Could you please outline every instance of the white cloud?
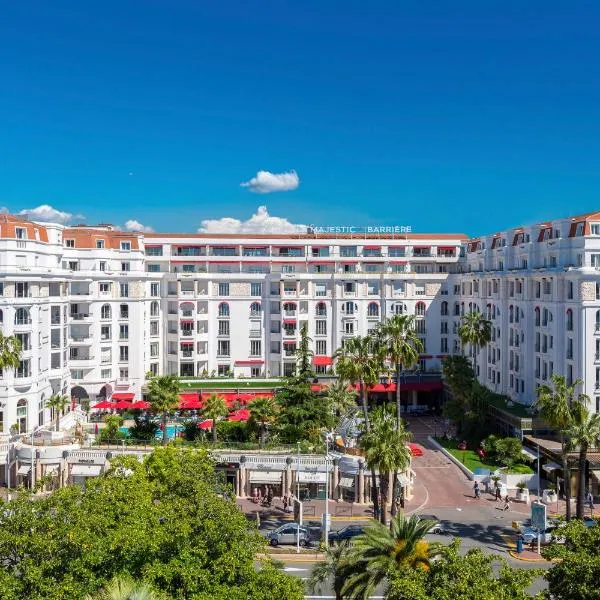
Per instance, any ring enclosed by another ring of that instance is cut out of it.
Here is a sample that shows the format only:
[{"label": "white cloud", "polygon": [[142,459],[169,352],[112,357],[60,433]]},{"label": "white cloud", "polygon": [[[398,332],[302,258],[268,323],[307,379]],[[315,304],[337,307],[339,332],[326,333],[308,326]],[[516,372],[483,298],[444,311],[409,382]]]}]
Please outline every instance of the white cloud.
[{"label": "white cloud", "polygon": [[18,212],[17,214],[33,221],[50,222],[62,224],[67,224],[74,219],[84,219],[83,215],[77,215],[67,212],[58,210],[47,204],[43,204],[31,209],[24,209]]},{"label": "white cloud", "polygon": [[225,217],[218,219],[207,219],[202,221],[201,226],[198,230],[199,233],[228,233],[232,234],[255,233],[273,234],[302,233],[306,233],[306,225],[297,224],[291,223],[287,218],[272,216],[268,213],[267,207],[263,205],[258,207],[257,211],[248,219],[244,221],[230,217]]},{"label": "white cloud", "polygon": [[9,209],[6,207],[2,206],[1,208],[0,206],[0,214],[5,214],[9,213]]},{"label": "white cloud", "polygon": [[246,182],[239,184],[243,187],[247,187],[250,191],[263,194],[275,192],[291,191],[299,188],[300,179],[295,170],[277,174],[266,171],[258,171],[255,177]]},{"label": "white cloud", "polygon": [[134,219],[126,220],[124,227],[125,231],[147,233],[153,233],[154,231],[153,227],[143,225],[142,223]]}]

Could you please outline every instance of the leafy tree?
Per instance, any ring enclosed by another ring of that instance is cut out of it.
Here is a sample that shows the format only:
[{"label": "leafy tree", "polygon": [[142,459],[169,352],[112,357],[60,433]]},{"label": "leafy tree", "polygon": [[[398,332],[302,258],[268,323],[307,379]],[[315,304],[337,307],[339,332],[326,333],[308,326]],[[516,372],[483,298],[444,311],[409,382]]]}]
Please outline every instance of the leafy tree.
[{"label": "leafy tree", "polygon": [[396,380],[396,408],[397,428],[401,429],[401,374],[403,369],[410,369],[418,362],[419,354],[423,352],[423,345],[415,330],[415,315],[394,315],[386,321],[380,324],[377,334],[379,342],[383,346],[384,354],[395,366]]},{"label": "leafy tree", "polygon": [[300,341],[296,352],[298,372],[300,378],[308,381],[313,378],[312,361],[313,352],[310,348],[311,339],[308,335],[308,330],[307,323],[304,323],[300,330]]},{"label": "leafy tree", "polygon": [[114,441],[125,439],[127,435],[119,429],[123,424],[123,416],[117,414],[107,415],[103,418],[105,425],[100,431],[98,435],[99,440],[101,443],[105,443],[116,442]]},{"label": "leafy tree", "polygon": [[477,311],[471,311],[462,318],[458,332],[460,340],[463,345],[469,344],[473,350],[473,372],[477,378],[477,355],[479,350],[488,344],[491,339],[491,332],[492,326],[491,321],[485,318],[484,315]]},{"label": "leafy tree", "polygon": [[344,569],[343,565],[350,547],[350,540],[344,540],[339,543],[333,543],[329,545],[325,552],[324,559],[314,564],[308,583],[308,586],[311,592],[321,592],[323,588],[327,590],[330,583],[332,585],[336,600],[343,600],[342,592],[349,569]]},{"label": "leafy tree", "polygon": [[129,437],[136,440],[145,441],[151,441],[155,440],[158,427],[151,415],[147,414],[143,414],[139,411],[134,411],[134,424],[129,431]]},{"label": "leafy tree", "polygon": [[340,378],[339,378],[330,384],[327,390],[327,399],[330,405],[332,412],[338,417],[346,414],[357,407],[356,401],[357,397],[357,392],[353,389],[349,389],[348,384]]},{"label": "leafy tree", "polygon": [[22,351],[22,346],[20,340],[14,336],[6,336],[0,331],[0,371],[10,368],[15,369],[19,367],[21,361]]},{"label": "leafy tree", "polygon": [[86,600],[164,600],[166,596],[155,591],[145,584],[138,583],[129,577],[115,577],[102,590],[95,594],[86,596]]},{"label": "leafy tree", "polygon": [[212,419],[212,431],[213,443],[216,444],[217,440],[217,423],[219,419],[226,417],[229,413],[225,398],[217,394],[211,394],[205,401],[202,410],[202,415],[208,419]]},{"label": "leafy tree", "polygon": [[505,465],[510,468],[516,463],[522,460],[522,453],[523,447],[522,443],[519,439],[512,437],[506,437],[495,440],[494,449],[496,459],[500,464]]},{"label": "leafy tree", "polygon": [[424,537],[435,522],[420,519],[414,515],[406,518],[401,513],[392,519],[390,529],[380,523],[374,523],[365,529],[365,533],[357,537],[341,566],[345,571],[345,581],[342,591],[342,597],[368,599],[373,594],[377,586],[396,573],[411,569],[429,569],[431,559],[437,552],[437,547],[428,543]]},{"label": "leafy tree", "polygon": [[46,406],[52,409],[54,413],[56,421],[56,431],[60,431],[59,430],[60,417],[63,415],[65,408],[69,405],[70,401],[66,395],[58,394],[52,394],[46,402]]},{"label": "leafy tree", "polygon": [[442,361],[443,371],[443,377],[450,391],[450,397],[444,404],[443,409],[445,416],[455,422],[460,433],[464,427],[465,417],[469,407],[471,398],[470,393],[472,389],[474,381],[473,371],[468,361],[464,356],[458,355],[445,356]]},{"label": "leafy tree", "polygon": [[[485,553],[478,549],[472,549],[462,556],[459,551],[461,543],[457,540],[447,547],[441,548],[436,560],[431,562],[428,570],[416,569],[395,570],[390,577],[390,584],[385,596],[386,600],[535,600],[526,590],[541,572],[537,570],[510,568],[505,561],[494,555]],[[540,600],[544,596],[540,595],[534,597]]]},{"label": "leafy tree", "polygon": [[585,515],[586,473],[587,454],[590,448],[596,448],[600,443],[600,413],[595,413],[591,414],[585,403],[584,405],[584,398],[580,396],[580,400],[574,403],[571,409],[572,417],[571,423],[565,433],[565,436],[567,440],[566,447],[567,452],[579,450],[578,469],[578,487],[577,494],[576,515],[578,519],[583,519]]},{"label": "leafy tree", "polygon": [[552,374],[551,379],[551,385],[545,384],[539,387],[535,406],[538,408],[541,417],[552,427],[558,430],[561,442],[561,454],[563,466],[564,486],[566,505],[566,516],[567,522],[571,517],[571,480],[567,444],[568,440],[565,433],[572,423],[573,418],[572,407],[576,403],[575,388],[582,383],[579,379],[569,386],[564,375]]},{"label": "leafy tree", "polygon": [[404,470],[410,465],[411,455],[406,443],[411,439],[411,434],[405,430],[401,420],[399,429],[393,410],[384,405],[374,410],[371,417],[371,426],[369,430],[363,432],[359,439],[359,446],[363,451],[366,461],[370,468],[375,469],[379,472],[381,501],[380,512],[381,522],[385,524],[387,515],[388,491],[391,476],[393,485],[392,510],[395,515],[395,492],[397,473]]},{"label": "leafy tree", "polygon": [[173,375],[164,375],[151,377],[148,387],[148,396],[150,404],[150,410],[154,413],[160,415],[163,435],[161,444],[166,445],[168,441],[168,434],[167,427],[169,416],[179,405],[179,395],[180,387],[179,380]]},{"label": "leafy tree", "polygon": [[258,424],[259,428],[259,437],[260,447],[263,448],[265,443],[267,428],[267,424],[273,422],[277,417],[279,413],[279,406],[273,397],[257,397],[248,404],[248,409],[250,413],[252,421]]}]

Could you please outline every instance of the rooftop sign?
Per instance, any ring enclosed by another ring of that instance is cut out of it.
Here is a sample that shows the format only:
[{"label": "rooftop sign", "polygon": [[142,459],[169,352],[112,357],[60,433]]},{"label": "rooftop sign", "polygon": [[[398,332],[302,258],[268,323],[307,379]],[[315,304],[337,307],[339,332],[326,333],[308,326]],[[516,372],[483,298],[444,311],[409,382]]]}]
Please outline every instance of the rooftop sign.
[{"label": "rooftop sign", "polygon": [[412,233],[412,226],[408,225],[380,226],[356,226],[346,225],[324,226],[316,226],[312,225],[307,227],[307,233],[310,234],[403,234]]}]

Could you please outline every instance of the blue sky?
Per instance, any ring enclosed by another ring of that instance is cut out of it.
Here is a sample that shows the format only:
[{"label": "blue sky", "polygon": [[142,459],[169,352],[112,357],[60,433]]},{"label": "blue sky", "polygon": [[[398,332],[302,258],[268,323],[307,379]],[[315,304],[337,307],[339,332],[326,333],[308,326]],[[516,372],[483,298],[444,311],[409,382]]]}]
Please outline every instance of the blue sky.
[{"label": "blue sky", "polygon": [[[93,3],[65,0],[4,3],[0,23],[0,204],[15,212],[45,204],[61,211],[85,216],[87,223],[136,220],[159,231],[195,231],[204,219],[248,218],[266,204],[270,213],[299,224],[411,224],[415,231],[457,231],[474,234],[600,208],[600,3],[536,1],[385,2],[273,1],[124,0]],[[277,174],[295,170],[301,183],[295,190],[261,194],[239,185],[264,170]]]}]

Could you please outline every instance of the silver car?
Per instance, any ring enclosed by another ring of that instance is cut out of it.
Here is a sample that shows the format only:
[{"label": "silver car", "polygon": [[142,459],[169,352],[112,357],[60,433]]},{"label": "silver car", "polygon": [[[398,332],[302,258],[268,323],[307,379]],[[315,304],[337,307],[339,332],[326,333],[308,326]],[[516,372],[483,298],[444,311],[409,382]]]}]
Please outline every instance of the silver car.
[{"label": "silver car", "polygon": [[429,530],[428,533],[441,535],[445,535],[447,532],[444,526],[439,522],[438,518],[434,515],[424,514],[418,515],[420,520],[426,520],[433,521],[434,523]]},{"label": "silver car", "polygon": [[279,527],[271,532],[267,533],[266,538],[269,542],[271,546],[276,547],[281,544],[284,545],[295,545],[297,542],[298,528],[300,539],[299,541],[301,546],[306,547],[310,545],[311,537],[309,530],[305,527],[301,526],[299,527],[297,523],[289,523]]}]

